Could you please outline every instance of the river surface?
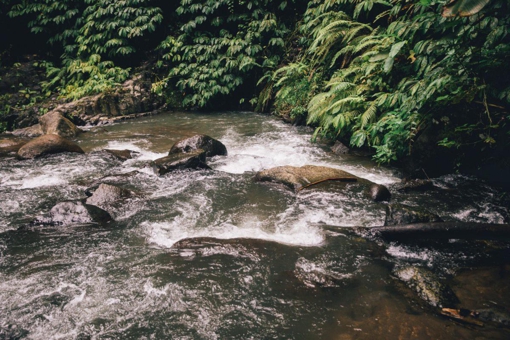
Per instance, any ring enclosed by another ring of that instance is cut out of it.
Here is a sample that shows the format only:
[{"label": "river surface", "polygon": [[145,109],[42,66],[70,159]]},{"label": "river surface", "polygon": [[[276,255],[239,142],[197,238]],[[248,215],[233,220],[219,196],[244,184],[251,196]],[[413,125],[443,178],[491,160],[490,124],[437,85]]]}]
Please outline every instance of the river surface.
[{"label": "river surface", "polygon": [[[395,202],[424,207],[447,221],[455,220],[496,223],[509,223],[505,195],[472,177],[449,175],[434,180],[434,189],[423,193],[400,193],[393,189],[400,180],[397,170],[377,166],[364,157],[333,155],[326,147],[311,143],[311,129],[290,126],[272,117],[242,112],[216,113],[169,113],[92,129],[76,140],[87,154],[62,154],[34,160],[0,159],[0,339],[376,339],[509,339],[508,328],[488,325],[481,327],[461,324],[438,315],[437,310],[427,305],[392,274],[397,267],[409,265],[425,267],[451,286],[465,309],[495,308],[506,312],[510,301],[508,245],[454,240],[437,244],[399,244],[364,238],[353,232],[353,227],[382,226],[385,218],[385,204],[369,201],[360,191],[311,189],[296,194],[281,187],[253,182],[254,172],[277,166],[314,164],[338,168],[389,187]],[[138,194],[109,210],[115,221],[107,225],[80,225],[64,227],[42,227],[29,224],[61,201],[85,198],[85,190],[101,177],[123,174],[110,179]],[[225,143],[229,154],[207,160],[212,170],[182,171],[156,176],[148,163],[167,154],[174,141],[197,134],[207,134]],[[97,151],[104,149],[136,150],[135,158],[122,162]]]}]

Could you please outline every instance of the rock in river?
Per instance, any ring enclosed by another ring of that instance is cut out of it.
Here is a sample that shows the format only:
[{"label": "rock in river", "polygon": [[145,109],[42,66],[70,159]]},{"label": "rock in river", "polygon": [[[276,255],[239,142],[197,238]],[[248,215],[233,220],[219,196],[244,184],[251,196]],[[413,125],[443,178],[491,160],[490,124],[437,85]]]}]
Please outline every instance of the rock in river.
[{"label": "rock in river", "polygon": [[391,204],[387,206],[386,213],[385,226],[401,225],[405,224],[420,223],[437,222],[441,222],[442,220],[438,215],[434,214],[423,208],[417,207],[408,206],[403,204]]},{"label": "rock in river", "polygon": [[321,166],[307,165],[302,167],[286,166],[282,166],[258,172],[255,177],[255,181],[280,183],[293,190],[298,191],[308,186],[326,181],[332,180],[348,182],[354,182],[359,181],[357,177],[347,172],[338,169]]},{"label": "rock in river", "polygon": [[206,160],[206,153],[203,149],[199,149],[192,152],[186,153],[182,153],[170,154],[170,155],[156,160],[151,163],[151,165],[155,172],[160,175],[163,175],[171,171],[177,170],[192,169],[210,169],[205,162]]},{"label": "rock in river", "polygon": [[370,185],[366,192],[367,196],[374,201],[378,202],[383,201],[389,201],[391,198],[391,194],[387,187],[383,185],[373,183],[375,184]]},{"label": "rock in river", "polygon": [[117,186],[101,183],[91,197],[87,198],[86,203],[92,205],[102,208],[107,210],[108,206],[113,203],[117,201],[129,198],[134,196],[134,193],[131,191]]},{"label": "rock in river", "polygon": [[442,284],[436,276],[431,272],[423,268],[410,266],[405,267],[395,271],[395,275],[404,282],[424,300],[429,304],[435,307],[455,307],[459,302],[457,297],[449,286]]},{"label": "rock in river", "polygon": [[15,155],[20,148],[27,143],[26,141],[18,139],[8,138],[3,138],[5,139],[0,139],[0,157],[6,156]]},{"label": "rock in river", "polygon": [[71,121],[63,116],[60,112],[56,111],[52,111],[39,118],[39,123],[41,127],[44,134],[53,134],[58,135],[64,137],[73,137],[77,136],[80,131]]},{"label": "rock in river", "polygon": [[57,204],[51,209],[48,216],[36,221],[36,223],[55,225],[64,225],[97,223],[103,225],[111,221],[112,219],[109,213],[98,207],[84,203],[80,201],[65,201]]},{"label": "rock in river", "polygon": [[169,155],[177,153],[185,153],[194,152],[199,149],[205,150],[205,157],[212,157],[218,155],[227,155],[227,150],[224,144],[213,138],[209,136],[205,135],[196,135],[189,138],[183,139],[175,143],[170,150]]},{"label": "rock in river", "polygon": [[19,149],[17,156],[21,159],[30,159],[39,157],[44,155],[51,154],[66,152],[84,153],[84,151],[76,144],[60,136],[51,134],[49,135],[44,135],[33,140],[29,142]]}]

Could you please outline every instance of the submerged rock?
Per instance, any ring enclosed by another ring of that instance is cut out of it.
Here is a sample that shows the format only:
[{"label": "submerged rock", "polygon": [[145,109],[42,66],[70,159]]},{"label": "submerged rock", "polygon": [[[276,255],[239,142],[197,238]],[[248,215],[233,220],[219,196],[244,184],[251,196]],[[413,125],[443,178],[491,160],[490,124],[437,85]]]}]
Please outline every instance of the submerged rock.
[{"label": "submerged rock", "polygon": [[140,173],[140,172],[136,170],[126,173],[108,175],[96,180],[90,184],[85,184],[90,186],[85,190],[85,194],[90,197],[97,189],[101,184],[117,185],[119,184],[124,185],[128,184],[132,181],[132,177]]},{"label": "submerged rock", "polygon": [[396,189],[399,191],[403,192],[420,191],[425,191],[429,190],[433,188],[433,183],[431,180],[421,179],[415,179],[411,180],[404,180],[400,183],[396,185]]},{"label": "submerged rock", "polygon": [[425,301],[432,306],[441,308],[446,307],[454,307],[460,302],[449,286],[442,284],[436,276],[431,272],[423,268],[409,266],[397,270],[394,272],[395,276],[405,283]]},{"label": "submerged rock", "polygon": [[121,200],[133,197],[134,193],[131,191],[117,186],[101,183],[94,192],[91,197],[87,198],[86,203],[87,204],[93,205],[107,210],[111,204]]},{"label": "submerged rock", "polygon": [[138,152],[126,149],[124,150],[104,149],[100,151],[94,151],[93,154],[101,154],[107,156],[113,157],[121,161],[125,161],[129,159],[132,159],[134,155],[139,154]]},{"label": "submerged rock", "polygon": [[387,187],[383,185],[374,183],[367,189],[366,193],[368,197],[374,201],[378,202],[383,201],[389,201],[391,198],[391,194]]},{"label": "submerged rock", "polygon": [[84,153],[84,151],[76,144],[60,136],[56,135],[44,135],[33,140],[29,142],[20,148],[17,154],[18,158],[23,159],[30,159],[39,157],[45,155],[65,152]]},{"label": "submerged rock", "polygon": [[206,162],[206,153],[203,149],[199,149],[192,152],[187,153],[183,153],[171,154],[170,155],[156,160],[151,163],[152,168],[156,174],[163,175],[171,171],[177,170],[192,169],[210,169]]},{"label": "submerged rock", "polygon": [[282,166],[257,172],[254,180],[261,182],[272,182],[281,184],[295,191],[298,191],[308,186],[327,181],[333,181],[354,182],[358,181],[358,177],[342,170],[321,166],[307,165],[302,167],[286,166]]},{"label": "submerged rock", "polygon": [[441,222],[442,220],[438,215],[434,214],[423,208],[409,206],[401,204],[389,204],[386,209],[386,217],[384,225],[386,226],[401,225],[405,224],[422,223],[437,222]]},{"label": "submerged rock", "polygon": [[124,161],[133,158],[133,155],[139,154],[138,152],[130,150],[124,149],[126,150],[118,150],[104,149],[103,151],[115,157],[120,160]]},{"label": "submerged rock", "polygon": [[113,220],[108,212],[98,207],[84,203],[80,201],[67,201],[59,203],[52,208],[49,213],[48,216],[36,221],[35,223],[54,225],[62,225],[66,226],[74,224],[84,224],[95,223],[103,225]]},{"label": "submerged rock", "polygon": [[195,135],[195,136],[188,138],[183,139],[175,143],[169,151],[169,155],[180,153],[187,153],[194,152],[199,149],[205,150],[205,157],[212,157],[218,155],[227,155],[227,150],[224,144],[217,140],[209,136],[205,135]]},{"label": "submerged rock", "polygon": [[63,116],[60,112],[56,111],[52,111],[39,118],[39,123],[41,127],[44,134],[53,134],[58,135],[64,137],[74,137],[78,135],[80,131],[71,121]]}]

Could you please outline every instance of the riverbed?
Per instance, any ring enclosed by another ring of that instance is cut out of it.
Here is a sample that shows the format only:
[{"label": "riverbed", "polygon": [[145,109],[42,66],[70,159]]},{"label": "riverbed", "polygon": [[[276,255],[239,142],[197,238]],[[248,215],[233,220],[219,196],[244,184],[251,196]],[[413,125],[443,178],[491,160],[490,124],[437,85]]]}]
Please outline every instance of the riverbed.
[{"label": "riverbed", "polygon": [[[469,326],[441,316],[394,276],[395,268],[411,265],[428,269],[453,288],[463,308],[475,309],[492,308],[506,313],[510,296],[508,283],[509,245],[503,241],[495,243],[453,240],[441,243],[400,244],[363,237],[355,230],[384,225],[387,204],[370,201],[361,191],[316,188],[295,193],[279,186],[257,183],[252,179],[257,171],[283,165],[320,165],[338,168],[390,188],[393,202],[423,207],[447,221],[509,223],[506,194],[470,176],[450,175],[432,180],[435,187],[425,192],[401,192],[391,189],[402,179],[397,169],[378,166],[365,157],[333,154],[326,145],[311,143],[311,129],[291,126],[273,117],[246,112],[174,112],[90,129],[76,140],[87,154],[61,154],[33,160],[0,159],[0,339],[369,339],[510,339],[510,331],[501,325]],[[84,199],[87,187],[104,176],[113,176],[116,184],[137,194],[112,210],[113,221],[107,225],[39,226],[31,223],[61,201]],[[229,154],[208,159],[211,170],[177,171],[158,177],[148,163],[166,155],[176,140],[204,133],[223,142]],[[123,162],[98,151],[103,149],[132,150],[135,157]]]}]

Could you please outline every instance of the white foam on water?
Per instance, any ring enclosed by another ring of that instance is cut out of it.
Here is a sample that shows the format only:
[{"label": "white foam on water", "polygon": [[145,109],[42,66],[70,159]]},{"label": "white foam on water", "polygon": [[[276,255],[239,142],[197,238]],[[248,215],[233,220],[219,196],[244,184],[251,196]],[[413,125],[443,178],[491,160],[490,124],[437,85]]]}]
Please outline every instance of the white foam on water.
[{"label": "white foam on water", "polygon": [[98,150],[102,149],[123,150],[129,150],[134,151],[139,153],[139,155],[135,156],[134,159],[126,161],[127,164],[133,163],[135,161],[148,161],[157,159],[165,156],[169,153],[161,153],[149,151],[148,149],[150,146],[150,142],[145,139],[138,139],[131,141],[109,141],[107,147],[103,148],[98,148]]},{"label": "white foam on water", "polygon": [[26,179],[21,182],[21,189],[27,189],[41,187],[54,186],[65,185],[69,182],[57,175],[43,174],[45,175],[34,176],[36,177],[30,177]]},{"label": "white foam on water", "polygon": [[273,232],[264,230],[257,226],[257,222],[248,222],[239,226],[227,223],[222,224],[218,226],[200,230],[191,228],[184,225],[176,226],[175,222],[143,222],[142,226],[148,236],[148,242],[164,248],[170,248],[177,242],[183,239],[202,237],[211,237],[221,239],[229,239],[242,238],[259,239],[291,245],[308,246],[320,246],[324,241],[324,236],[319,228],[309,227],[304,227],[301,225],[294,226],[289,229],[285,228],[278,228]]}]

